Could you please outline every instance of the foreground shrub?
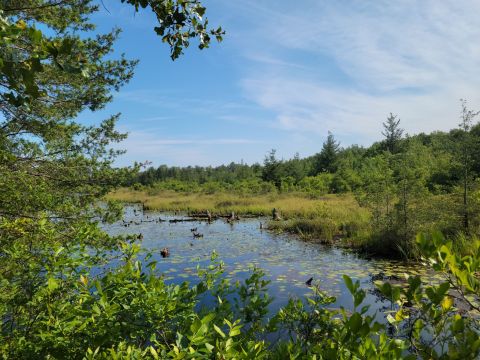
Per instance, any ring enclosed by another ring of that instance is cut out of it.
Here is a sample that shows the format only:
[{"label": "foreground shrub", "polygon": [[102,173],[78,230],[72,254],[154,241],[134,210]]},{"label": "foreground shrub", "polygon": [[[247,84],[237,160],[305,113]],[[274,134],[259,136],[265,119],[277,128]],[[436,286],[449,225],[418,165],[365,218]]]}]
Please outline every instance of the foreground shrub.
[{"label": "foreground shrub", "polygon": [[[269,313],[268,283],[259,269],[252,269],[251,275],[244,283],[232,285],[222,277],[223,264],[213,254],[211,265],[206,269],[199,269],[199,281],[195,284],[167,285],[155,270],[156,263],[148,255],[140,262],[138,245],[125,242],[119,244],[120,255],[115,266],[111,265],[104,273],[98,273],[98,268],[86,269],[85,260],[89,255],[78,249],[69,255],[60,247],[50,254],[48,269],[39,275],[43,280],[34,290],[30,298],[9,298],[5,291],[11,285],[3,274],[1,283],[3,298],[1,309],[2,325],[0,350],[4,358],[138,359],[142,358],[205,359],[249,359],[258,358],[377,359],[418,358],[431,359],[452,358],[463,359],[476,358],[480,353],[479,324],[479,306],[480,283],[478,276],[480,264],[480,246],[476,243],[476,254],[462,258],[453,253],[451,245],[439,235],[417,237],[425,259],[435,270],[445,274],[445,281],[438,286],[425,286],[419,276],[407,278],[405,287],[379,284],[379,289],[392,303],[393,312],[388,314],[386,324],[378,322],[380,315],[369,311],[369,306],[362,304],[366,294],[357,282],[344,275],[344,281],[353,299],[353,309],[330,309],[336,299],[322,292],[318,286],[312,286],[312,296],[305,299],[293,299],[275,314]],[[274,343],[266,339],[279,338]]]}]

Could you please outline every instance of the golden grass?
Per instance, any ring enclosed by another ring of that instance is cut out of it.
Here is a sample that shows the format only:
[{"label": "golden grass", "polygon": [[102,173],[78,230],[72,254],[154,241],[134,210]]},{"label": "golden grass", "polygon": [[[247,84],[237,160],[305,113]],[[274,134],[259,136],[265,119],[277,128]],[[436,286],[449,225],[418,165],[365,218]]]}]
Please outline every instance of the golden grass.
[{"label": "golden grass", "polygon": [[[268,222],[268,228],[274,231],[295,233],[309,240],[330,243],[351,248],[356,248],[371,254],[378,254],[384,256],[392,256],[399,255],[395,234],[380,233],[372,228],[371,213],[365,208],[361,208],[352,194],[335,195],[331,194],[315,198],[311,194],[299,193],[270,193],[262,195],[244,195],[236,193],[217,192],[213,194],[209,194],[198,192],[191,193],[157,189],[137,190],[129,188],[123,188],[107,195],[107,199],[133,203],[143,203],[146,209],[162,211],[177,211],[195,213],[204,212],[208,210],[215,215],[229,215],[232,211],[239,215],[267,216],[271,217],[273,208],[279,209],[282,217],[282,221],[272,221]],[[451,223],[451,214],[444,209],[445,198],[433,196],[427,201],[420,201],[418,207],[414,212],[421,231],[427,231],[437,228],[446,229]],[[461,253],[468,253],[468,245],[473,243],[467,239],[460,238],[455,241]]]},{"label": "golden grass", "polygon": [[239,215],[271,216],[273,207],[279,210],[283,221],[271,221],[268,225],[270,229],[277,231],[284,231],[298,234],[304,237],[324,242],[329,242],[336,238],[351,239],[355,237],[363,238],[370,230],[370,213],[365,209],[360,207],[355,199],[351,194],[341,195],[326,195],[319,198],[312,198],[305,194],[297,193],[254,195],[245,195],[221,193],[210,194],[198,193],[183,193],[166,190],[158,191],[138,191],[124,188],[108,195],[107,199],[128,202],[142,202],[146,209],[164,211],[178,211],[194,213],[208,211],[217,215],[226,215],[234,212]]},{"label": "golden grass", "polygon": [[237,214],[267,216],[271,215],[273,207],[279,209],[283,218],[315,218],[329,213],[334,217],[342,217],[348,214],[354,214],[363,213],[362,218],[365,214],[366,210],[360,208],[353,196],[349,195],[326,195],[317,199],[301,194],[289,193],[245,196],[236,194],[218,193],[214,194],[192,193],[180,193],[166,190],[152,194],[147,191],[136,191],[132,189],[124,188],[108,195],[106,199],[137,203],[143,203],[146,209],[165,211],[201,212],[208,210],[216,214],[228,214],[233,211]]}]

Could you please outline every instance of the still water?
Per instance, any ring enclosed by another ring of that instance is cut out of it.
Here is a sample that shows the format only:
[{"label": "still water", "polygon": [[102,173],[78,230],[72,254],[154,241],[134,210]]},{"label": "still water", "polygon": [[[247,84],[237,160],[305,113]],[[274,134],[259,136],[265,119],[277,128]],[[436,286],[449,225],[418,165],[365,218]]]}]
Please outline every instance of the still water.
[{"label": "still water", "polygon": [[[350,251],[329,246],[303,241],[295,236],[283,234],[279,235],[260,228],[260,222],[265,223],[265,219],[242,219],[231,225],[223,220],[217,220],[210,223],[203,221],[169,223],[173,219],[182,219],[182,216],[155,212],[143,212],[139,207],[129,206],[125,209],[124,222],[133,222],[127,227],[121,222],[109,225],[106,230],[113,235],[130,233],[143,235],[142,248],[154,254],[153,259],[158,261],[157,269],[167,283],[177,283],[185,281],[197,282],[197,266],[206,267],[209,263],[213,250],[218,254],[218,258],[225,263],[225,276],[234,282],[245,279],[251,273],[250,268],[254,266],[262,268],[266,274],[266,279],[270,280],[269,293],[274,299],[271,305],[271,311],[284,306],[290,297],[302,297],[312,293],[305,282],[312,277],[314,282],[320,284],[321,289],[338,299],[332,307],[352,308],[352,299],[342,279],[343,273],[358,281],[367,292],[365,303],[371,306],[371,313],[389,305],[381,300],[375,290],[373,279],[383,276],[396,276],[403,277],[404,272],[413,275],[426,273],[422,267],[389,260],[365,259]],[[165,247],[169,249],[170,256],[165,258],[161,257],[160,250]],[[194,238],[192,228],[204,236],[200,238]],[[157,222],[159,218],[166,221]],[[383,316],[379,311],[378,316]]]}]

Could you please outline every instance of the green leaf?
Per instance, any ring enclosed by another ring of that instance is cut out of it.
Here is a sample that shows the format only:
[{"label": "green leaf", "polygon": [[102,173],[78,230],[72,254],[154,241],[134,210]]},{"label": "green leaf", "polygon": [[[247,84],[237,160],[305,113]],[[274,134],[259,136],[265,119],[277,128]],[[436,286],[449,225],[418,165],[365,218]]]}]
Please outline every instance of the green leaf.
[{"label": "green leaf", "polygon": [[159,359],[159,356],[157,352],[154,347],[150,346],[149,349],[150,353],[153,357],[155,359]]},{"label": "green leaf", "polygon": [[49,279],[48,277],[47,284],[48,290],[52,291],[56,290],[59,286],[58,282],[55,278],[51,277]]},{"label": "green leaf", "polygon": [[343,275],[343,280],[351,294],[354,294],[355,291],[354,286],[352,280],[349,276],[345,275]]},{"label": "green leaf", "polygon": [[355,333],[357,333],[361,327],[362,325],[363,320],[361,315],[359,313],[355,312],[356,313],[353,313],[348,322],[348,325],[351,330]]},{"label": "green leaf", "polygon": [[239,327],[232,327],[234,328],[230,329],[229,334],[230,337],[234,337],[242,333],[241,332],[241,331]]},{"label": "green leaf", "polygon": [[205,346],[208,352],[208,353],[212,353],[212,352],[214,348],[214,346],[208,343],[205,343]]},{"label": "green leaf", "polygon": [[355,308],[360,305],[363,301],[366,295],[365,291],[364,290],[360,290],[356,292],[354,296],[354,306]]},{"label": "green leaf", "polygon": [[213,326],[216,332],[223,338],[227,337],[226,336],[224,332],[216,325],[214,324]]}]

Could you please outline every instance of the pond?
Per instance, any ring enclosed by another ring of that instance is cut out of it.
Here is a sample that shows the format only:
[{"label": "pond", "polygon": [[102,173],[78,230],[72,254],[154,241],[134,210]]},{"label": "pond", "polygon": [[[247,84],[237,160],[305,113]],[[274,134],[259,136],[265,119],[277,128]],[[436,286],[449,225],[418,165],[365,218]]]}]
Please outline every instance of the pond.
[{"label": "pond", "polygon": [[[142,247],[154,254],[153,258],[158,261],[157,268],[158,272],[163,275],[167,283],[176,283],[184,281],[197,282],[197,264],[203,267],[208,266],[213,250],[218,254],[218,258],[225,263],[225,276],[233,281],[245,279],[251,273],[250,266],[262,267],[266,274],[266,279],[270,280],[269,293],[274,299],[271,305],[271,311],[284,306],[290,297],[302,297],[312,293],[305,281],[313,277],[313,281],[319,284],[321,289],[338,298],[332,306],[351,309],[354,304],[342,278],[343,273],[361,282],[361,286],[368,292],[364,303],[371,305],[370,312],[372,313],[389,305],[381,300],[375,290],[373,279],[384,276],[396,276],[403,277],[404,272],[411,275],[428,273],[420,266],[390,260],[366,259],[353,252],[342,249],[304,241],[295,236],[282,234],[276,234],[260,228],[260,222],[264,223],[266,219],[241,219],[231,224],[223,220],[217,220],[210,223],[203,221],[193,221],[172,223],[168,220],[185,218],[178,215],[154,212],[143,212],[141,208],[129,206],[125,209],[124,222],[132,222],[127,228],[122,221],[107,226],[107,231],[113,235],[129,233],[143,235]],[[161,257],[160,250],[165,247],[169,248],[170,256],[165,258]],[[429,282],[436,282],[440,280],[439,275],[430,274]],[[204,236],[196,239],[190,229],[194,228]],[[156,222],[160,218],[167,221]]]}]

